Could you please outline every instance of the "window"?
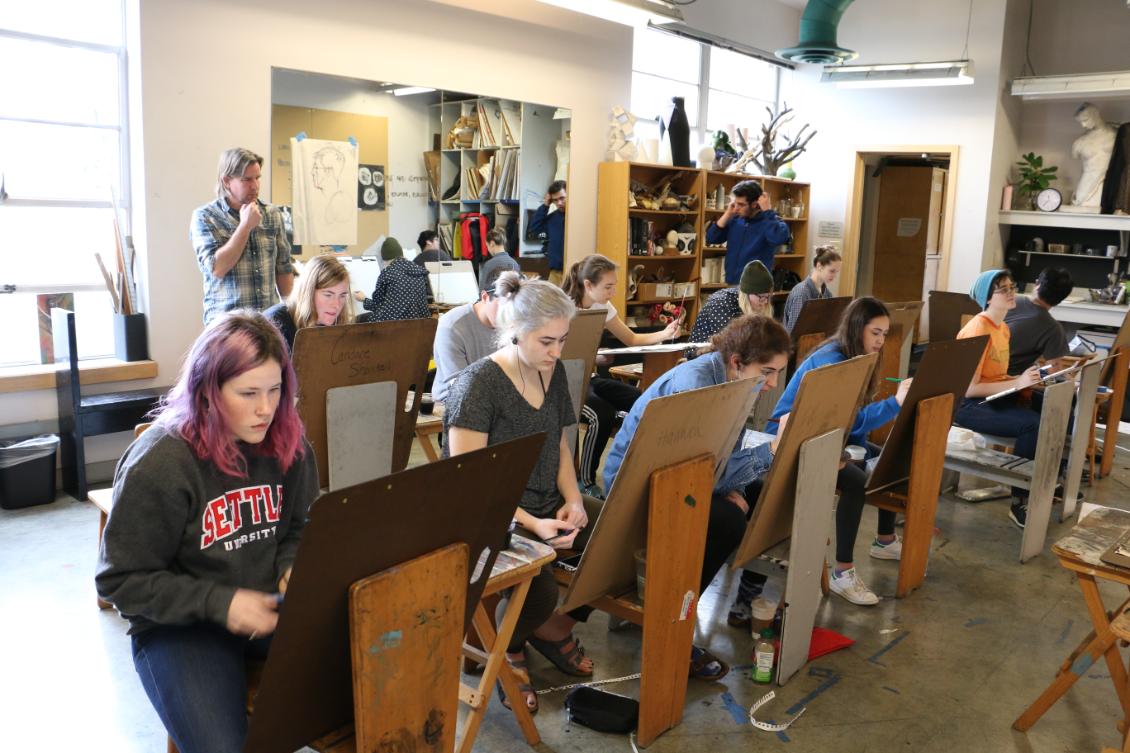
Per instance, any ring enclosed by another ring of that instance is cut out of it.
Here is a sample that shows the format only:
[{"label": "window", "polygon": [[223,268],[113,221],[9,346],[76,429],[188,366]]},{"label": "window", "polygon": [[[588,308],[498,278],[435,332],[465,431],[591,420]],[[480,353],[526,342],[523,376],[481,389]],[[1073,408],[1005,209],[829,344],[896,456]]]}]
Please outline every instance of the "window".
[{"label": "window", "polygon": [[129,196],[126,115],[126,62],[123,0],[39,0],[0,5],[0,68],[9,74],[0,77],[0,169],[7,198],[0,206],[0,290],[15,290],[0,294],[0,321],[5,321],[0,367],[40,362],[38,295],[50,293],[73,293],[81,358],[112,355],[111,301],[93,254],[100,253],[109,270],[117,269],[113,224],[115,199],[122,211],[121,222],[127,221]]},{"label": "window", "polygon": [[706,143],[709,134],[730,124],[757,130],[766,120],[765,106],[777,110],[780,67],[746,55],[645,27],[634,29],[631,110],[640,120],[635,124],[638,138],[659,138],[658,118],[667,115],[673,96],[684,96],[688,120],[692,129],[692,155],[697,151],[696,144]]}]

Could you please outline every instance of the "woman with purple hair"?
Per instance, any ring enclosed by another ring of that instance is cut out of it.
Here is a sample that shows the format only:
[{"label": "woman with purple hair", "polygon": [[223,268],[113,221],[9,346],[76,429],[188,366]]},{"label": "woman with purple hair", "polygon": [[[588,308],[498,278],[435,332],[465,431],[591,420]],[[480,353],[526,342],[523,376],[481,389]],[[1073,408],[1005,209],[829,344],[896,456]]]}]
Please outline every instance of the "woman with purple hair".
[{"label": "woman with purple hair", "polygon": [[112,510],[104,532],[96,577],[97,592],[129,621],[134,664],[147,695],[181,753],[234,753],[242,750],[247,728],[245,658],[266,656],[309,506],[318,493],[317,468],[295,406],[296,380],[286,346],[276,328],[260,313],[236,310],[215,320],[193,345],[177,381],[155,415],[154,424],[125,451],[115,471]]}]

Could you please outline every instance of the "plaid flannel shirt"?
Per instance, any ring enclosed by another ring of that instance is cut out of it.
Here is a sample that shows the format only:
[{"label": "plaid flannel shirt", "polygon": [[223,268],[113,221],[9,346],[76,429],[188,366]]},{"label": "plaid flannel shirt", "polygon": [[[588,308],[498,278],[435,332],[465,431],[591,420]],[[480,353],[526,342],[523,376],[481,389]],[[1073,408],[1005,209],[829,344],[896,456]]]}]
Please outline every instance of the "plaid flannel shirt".
[{"label": "plaid flannel shirt", "polygon": [[280,301],[275,280],[278,275],[293,273],[290,244],[285,233],[283,215],[279,208],[259,201],[262,217],[260,225],[251,232],[243,253],[233,268],[225,276],[217,277],[212,272],[216,252],[231,238],[239,225],[239,212],[230,208],[225,199],[218,199],[193,211],[190,229],[190,237],[203,278],[204,323],[208,324],[214,317],[226,311],[239,308],[263,310]]}]

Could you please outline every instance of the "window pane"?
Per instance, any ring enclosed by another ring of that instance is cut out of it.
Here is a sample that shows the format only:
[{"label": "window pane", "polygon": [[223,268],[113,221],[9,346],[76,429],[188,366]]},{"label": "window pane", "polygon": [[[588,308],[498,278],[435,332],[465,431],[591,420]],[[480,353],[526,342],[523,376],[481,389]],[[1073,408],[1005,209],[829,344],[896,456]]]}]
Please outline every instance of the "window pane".
[{"label": "window pane", "polygon": [[723,129],[729,124],[733,124],[740,128],[749,128],[752,134],[760,132],[760,126],[769,122],[771,118],[765,107],[772,107],[772,102],[744,97],[721,91],[711,89],[709,93],[708,112],[708,130],[712,132]]},{"label": "window pane", "polygon": [[0,4],[0,29],[5,29],[88,42],[118,46],[122,45],[123,19],[123,0],[11,0]]},{"label": "window pane", "polygon": [[6,189],[11,198],[32,199],[72,199],[110,201],[110,186],[120,197],[119,132],[114,129],[97,129],[0,121],[0,164],[5,175]]},{"label": "window pane", "polygon": [[[10,73],[0,77],[0,116],[6,116],[109,125],[117,125],[119,121],[117,55],[46,43],[0,37],[0,69]],[[17,71],[33,71],[34,75],[19,75]]]},{"label": "window pane", "polygon": [[652,74],[688,83],[697,84],[700,76],[701,52],[701,45],[697,42],[643,27],[638,27],[634,29],[633,52],[633,70]]},{"label": "window pane", "polygon": [[76,330],[76,335],[80,359],[114,356],[113,309],[109,293],[102,291],[81,291],[74,293]]},{"label": "window pane", "polygon": [[671,99],[677,95],[685,98],[685,107],[689,123],[692,128],[696,126],[697,122],[699,95],[697,85],[677,82],[642,73],[632,73],[631,111],[638,117],[650,119],[666,116],[672,106]]},{"label": "window pane", "polygon": [[709,87],[757,99],[772,101],[776,99],[777,66],[751,57],[716,47],[710,47],[710,76]]},{"label": "window pane", "polygon": [[27,293],[0,294],[0,321],[4,322],[3,347],[0,347],[0,366],[7,366],[40,363],[36,295]]},{"label": "window pane", "polygon": [[109,271],[116,270],[116,253],[113,236],[112,209],[3,206],[0,210],[0,282],[19,285],[49,285],[54,287],[78,284],[101,284],[103,279],[92,254],[99,252]]}]

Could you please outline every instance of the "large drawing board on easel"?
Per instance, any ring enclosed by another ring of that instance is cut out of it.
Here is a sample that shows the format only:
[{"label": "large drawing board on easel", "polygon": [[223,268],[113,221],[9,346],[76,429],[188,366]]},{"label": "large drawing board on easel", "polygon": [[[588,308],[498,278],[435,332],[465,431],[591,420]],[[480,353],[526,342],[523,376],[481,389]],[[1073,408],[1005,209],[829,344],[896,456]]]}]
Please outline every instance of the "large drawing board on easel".
[{"label": "large drawing board on easel", "polygon": [[[323,489],[329,486],[327,394],[330,389],[385,382],[396,383],[396,397],[391,423],[387,415],[372,415],[372,421],[385,423],[393,438],[391,467],[394,471],[406,468],[411,448],[422,389],[415,390],[415,397],[405,410],[409,389],[414,385],[423,385],[432,351],[437,321],[425,319],[303,328],[298,331],[294,344],[294,364],[298,379],[298,411],[305,425],[307,436],[314,448],[319,471],[319,483]],[[373,409],[365,404],[363,398],[358,400],[357,415],[368,416]]]},{"label": "large drawing board on easel", "polygon": [[650,400],[645,409],[567,592],[561,611],[566,611],[608,595],[617,596],[635,586],[635,565],[633,552],[645,545],[647,536],[647,511],[651,476],[654,471],[706,454],[712,455],[719,472],[733,450],[740,432],[758,394],[760,380],[749,379],[683,392]]},{"label": "large drawing board on easel", "polygon": [[[448,545],[464,541],[468,546],[468,581],[462,632],[466,631],[504,537],[505,530],[545,439],[539,433],[321,496],[311,509],[257,696],[244,750],[248,753],[274,753],[299,749],[313,740],[350,723],[354,707],[348,593],[355,582]],[[422,614],[399,630],[389,632],[382,643],[369,651],[393,650],[406,631],[429,630],[428,615]],[[373,690],[372,704],[394,702],[397,689]]]},{"label": "large drawing board on easel", "polygon": [[[606,311],[602,309],[591,309],[587,310],[578,310],[570,325],[569,333],[560,357],[562,361],[579,360],[583,361],[584,377],[581,387],[582,403],[587,395],[590,378],[595,368],[596,356],[606,320]],[[573,405],[578,417],[580,412],[581,405]]]},{"label": "large drawing board on easel", "polygon": [[801,445],[807,441],[835,430],[841,430],[845,439],[850,430],[872,372],[877,364],[878,354],[870,354],[811,370],[805,373],[751,518],[733,561],[735,570],[791,536]]},{"label": "large drawing board on easel", "polygon": [[836,329],[845,310],[852,300],[850,296],[838,297],[808,300],[801,309],[796,322],[791,332],[794,343],[803,335],[824,333],[829,335]]},{"label": "large drawing board on easel", "polygon": [[954,410],[960,405],[971,382],[988,340],[988,335],[971,338],[931,342],[922,358],[913,381],[893,424],[867,485],[868,492],[880,491],[909,478],[914,439],[914,427],[918,402],[943,394],[952,394]]}]

